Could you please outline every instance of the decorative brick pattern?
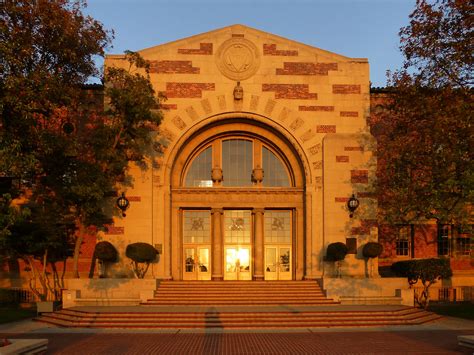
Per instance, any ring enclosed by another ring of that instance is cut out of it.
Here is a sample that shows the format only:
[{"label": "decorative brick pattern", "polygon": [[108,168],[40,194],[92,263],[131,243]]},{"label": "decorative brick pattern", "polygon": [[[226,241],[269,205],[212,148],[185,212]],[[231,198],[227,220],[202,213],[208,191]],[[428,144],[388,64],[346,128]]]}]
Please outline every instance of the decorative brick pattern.
[{"label": "decorative brick pattern", "polygon": [[107,225],[107,230],[105,234],[110,235],[123,235],[124,233],[124,227],[108,226]]},{"label": "decorative brick pattern", "polygon": [[337,63],[322,63],[300,62],[283,62],[283,68],[276,68],[276,75],[328,75],[329,70],[337,70],[338,68]]},{"label": "decorative brick pattern", "polygon": [[349,197],[335,197],[335,202],[338,203],[347,203],[349,199]]},{"label": "decorative brick pattern", "polygon": [[186,126],[185,122],[179,116],[175,116],[172,120],[173,124],[179,129],[182,130],[187,127]]},{"label": "decorative brick pattern", "polygon": [[194,121],[198,119],[199,117],[194,107],[192,106],[188,106],[190,107],[186,108],[186,111],[191,120]]},{"label": "decorative brick pattern", "polygon": [[351,183],[361,183],[365,184],[368,183],[368,170],[351,170]]},{"label": "decorative brick pattern", "polygon": [[141,196],[127,196],[127,199],[131,202],[141,202]]},{"label": "decorative brick pattern", "polygon": [[160,104],[160,106],[159,107],[164,110],[177,110],[178,107],[177,104]]},{"label": "decorative brick pattern", "polygon": [[298,56],[298,51],[296,50],[278,50],[276,44],[263,44],[263,55],[266,56]]},{"label": "decorative brick pattern", "polygon": [[334,106],[299,106],[299,111],[317,111],[330,112],[334,111]]},{"label": "decorative brick pattern", "polygon": [[349,161],[349,156],[336,156],[336,162],[341,163],[348,163]]},{"label": "decorative brick pattern", "polygon": [[270,99],[269,98],[266,104],[264,112],[268,115],[270,115],[272,112],[276,104],[276,102],[274,100]]},{"label": "decorative brick pattern", "polygon": [[150,73],[165,74],[199,74],[201,68],[193,67],[191,61],[180,61],[166,60],[164,61],[150,61]]},{"label": "decorative brick pattern", "polygon": [[200,43],[200,48],[198,49],[178,49],[178,53],[181,54],[201,55],[212,55],[213,53],[213,44],[211,43]]},{"label": "decorative brick pattern", "polygon": [[313,162],[313,168],[316,170],[321,170],[322,168],[322,161],[315,161],[317,162]]},{"label": "decorative brick pattern", "polygon": [[362,151],[360,152],[364,151],[364,148],[359,146],[346,146],[345,148],[344,146],[344,151]]},{"label": "decorative brick pattern", "polygon": [[301,141],[304,142],[308,141],[309,140],[315,136],[315,134],[314,130],[311,129],[307,131],[302,135],[300,137]]},{"label": "decorative brick pattern", "polygon": [[215,91],[215,83],[187,83],[167,82],[166,85],[166,98],[202,98],[202,91],[206,90],[207,91]]},{"label": "decorative brick pattern", "polygon": [[336,94],[360,94],[361,90],[361,89],[360,85],[348,85],[334,84],[333,87],[333,93]]},{"label": "decorative brick pattern", "polygon": [[291,123],[290,128],[293,131],[295,131],[302,126],[303,126],[304,122],[301,118],[297,118]]},{"label": "decorative brick pattern", "polygon": [[232,38],[233,37],[243,38],[244,36],[244,34],[232,34]]},{"label": "decorative brick pattern", "polygon": [[358,192],[357,195],[358,198],[376,198],[376,193],[372,192]]},{"label": "decorative brick pattern", "polygon": [[315,155],[319,153],[321,149],[321,144],[317,144],[309,148],[309,151],[311,155]]},{"label": "decorative brick pattern", "polygon": [[221,110],[225,110],[226,108],[226,100],[225,95],[220,95],[217,97],[218,101],[219,109]]},{"label": "decorative brick pattern", "polygon": [[309,93],[309,84],[262,84],[262,92],[275,92],[275,99],[317,99],[317,93]]},{"label": "decorative brick pattern", "polygon": [[281,111],[279,116],[278,117],[279,120],[282,121],[287,120],[285,119],[289,116],[289,112],[290,113],[288,108],[284,107]]},{"label": "decorative brick pattern", "polygon": [[317,125],[316,129],[317,133],[336,133],[336,126],[334,125]]},{"label": "decorative brick pattern", "polygon": [[322,176],[316,176],[314,179],[315,185],[317,186],[321,186],[323,181],[323,180]]},{"label": "decorative brick pattern", "polygon": [[212,110],[211,104],[209,100],[209,99],[205,98],[207,99],[205,99],[201,101],[201,105],[203,109],[206,114],[211,114]]},{"label": "decorative brick pattern", "polygon": [[252,110],[256,110],[258,106],[259,102],[259,96],[253,95],[251,95],[250,105],[250,109]]},{"label": "decorative brick pattern", "polygon": [[352,227],[351,232],[352,235],[363,235],[370,234],[370,228],[378,226],[378,224],[376,220],[368,219],[363,219],[365,220],[361,220],[361,225],[357,227]]},{"label": "decorative brick pattern", "polygon": [[340,117],[358,117],[359,115],[360,114],[356,111],[341,111],[340,113]]}]

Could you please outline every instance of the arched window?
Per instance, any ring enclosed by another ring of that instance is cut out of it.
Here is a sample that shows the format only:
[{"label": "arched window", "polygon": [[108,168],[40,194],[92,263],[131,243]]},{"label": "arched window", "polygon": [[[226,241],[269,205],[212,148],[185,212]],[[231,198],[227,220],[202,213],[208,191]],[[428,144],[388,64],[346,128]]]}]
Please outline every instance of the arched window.
[{"label": "arched window", "polygon": [[187,173],[185,181],[185,186],[190,187],[213,187],[211,176],[212,162],[212,146],[209,146],[200,153],[198,155],[193,161]]},{"label": "arched window", "polygon": [[252,141],[237,139],[232,139],[230,140],[224,140],[222,144],[222,168],[224,177],[223,182],[223,186],[231,186],[235,187],[240,186],[251,186],[252,184],[251,178],[253,166],[253,156]]},{"label": "arched window", "polygon": [[[234,138],[217,138],[211,142],[194,157],[187,170],[184,181],[184,186],[189,187],[211,187],[215,186],[230,187],[248,187],[257,185],[268,188],[279,187],[289,187],[292,185],[290,175],[286,165],[281,158],[274,150],[270,148],[268,143],[255,138],[237,136]],[[222,181],[216,184],[212,180],[212,168],[218,168],[222,169]],[[252,173],[255,168],[263,168],[263,180],[261,182],[252,181]]]},{"label": "arched window", "polygon": [[283,164],[279,158],[271,151],[267,147],[262,147],[262,158],[264,173],[263,185],[267,187],[289,187],[290,185],[289,178],[286,170]]}]

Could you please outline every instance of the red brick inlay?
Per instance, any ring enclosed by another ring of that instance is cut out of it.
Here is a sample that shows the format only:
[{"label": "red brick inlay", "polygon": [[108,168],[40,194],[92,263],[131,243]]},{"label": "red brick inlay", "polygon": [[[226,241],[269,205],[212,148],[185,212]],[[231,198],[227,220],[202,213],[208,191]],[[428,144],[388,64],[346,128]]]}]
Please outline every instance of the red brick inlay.
[{"label": "red brick inlay", "polygon": [[299,111],[319,111],[330,112],[334,111],[334,106],[299,106]]},{"label": "red brick inlay", "polygon": [[160,104],[160,108],[166,110],[177,110],[177,104]]},{"label": "red brick inlay", "polygon": [[340,117],[358,117],[359,115],[357,111],[341,111],[340,113]]},{"label": "red brick inlay", "polygon": [[328,75],[329,70],[338,70],[338,67],[337,63],[323,63],[301,62],[283,62],[283,68],[276,68],[276,75]]},{"label": "red brick inlay", "polygon": [[183,60],[181,61],[166,60],[164,61],[150,61],[150,73],[167,74],[200,74],[200,68],[194,67],[192,66],[192,62]]},{"label": "red brick inlay", "polygon": [[360,94],[361,89],[360,85],[346,85],[334,84],[333,87],[333,93],[336,94]]},{"label": "red brick inlay", "polygon": [[349,198],[347,197],[335,197],[335,202],[338,203],[344,203],[348,202]]},{"label": "red brick inlay", "polygon": [[213,44],[211,43],[200,43],[200,48],[198,49],[178,49],[178,53],[181,54],[201,55],[212,55],[213,53]]},{"label": "red brick inlay", "polygon": [[267,92],[275,91],[275,99],[317,99],[317,93],[309,93],[309,84],[262,84],[262,91]]},{"label": "red brick inlay", "polygon": [[349,162],[349,156],[336,156],[336,162],[342,163],[346,163]]},{"label": "red brick inlay", "polygon": [[167,82],[166,85],[166,94],[165,92],[167,98],[202,98],[202,91],[206,90],[209,91],[215,91],[215,83],[185,83]]},{"label": "red brick inlay", "polygon": [[364,148],[359,146],[346,146],[348,147],[344,147],[344,151],[364,151]]},{"label": "red brick inlay", "polygon": [[317,125],[316,129],[317,133],[336,133],[336,126],[334,125]]},{"label": "red brick inlay", "polygon": [[141,196],[126,196],[129,201],[132,202],[141,202]]},{"label": "red brick inlay", "polygon": [[376,193],[372,192],[359,192],[357,195],[358,198],[376,198]]},{"label": "red brick inlay", "polygon": [[351,170],[351,183],[364,183],[364,184],[368,183],[368,170]]},{"label": "red brick inlay", "polygon": [[106,230],[105,234],[112,235],[120,235],[124,234],[124,227],[108,226],[107,227],[107,232]]},{"label": "red brick inlay", "polygon": [[232,37],[240,37],[240,38],[244,37],[244,34],[232,34]]},{"label": "red brick inlay", "polygon": [[278,50],[276,49],[277,45],[275,44],[263,44],[263,55],[280,56],[298,56],[298,51],[296,50]]},{"label": "red brick inlay", "polygon": [[378,225],[376,220],[366,219],[362,220],[361,221],[361,226],[351,228],[351,234],[354,235],[359,235],[370,234],[370,228]]}]

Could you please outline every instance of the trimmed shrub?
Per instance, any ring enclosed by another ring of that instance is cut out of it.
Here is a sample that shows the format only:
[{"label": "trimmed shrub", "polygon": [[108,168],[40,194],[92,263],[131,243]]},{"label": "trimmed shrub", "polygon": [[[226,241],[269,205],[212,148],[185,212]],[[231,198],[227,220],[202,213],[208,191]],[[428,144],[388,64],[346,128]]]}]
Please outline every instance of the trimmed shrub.
[{"label": "trimmed shrub", "polygon": [[116,249],[110,242],[106,241],[102,241],[96,244],[94,253],[97,259],[103,262],[116,262],[118,258],[118,253]]},{"label": "trimmed shrub", "polygon": [[449,259],[431,258],[427,259],[417,259],[401,261],[397,262],[392,265],[392,269],[398,277],[406,277],[411,287],[421,280],[423,287],[423,291],[419,295],[415,292],[415,302],[421,307],[428,308],[430,298],[429,291],[430,286],[441,279],[446,279],[452,277],[452,272]]},{"label": "trimmed shrub", "polygon": [[142,243],[140,242],[127,245],[125,255],[132,260],[132,264],[133,270],[135,274],[138,278],[144,278],[145,275],[149,267],[149,264],[155,260],[158,253],[156,249],[151,245],[147,243]]},{"label": "trimmed shrub", "polygon": [[369,242],[364,245],[362,253],[363,253],[364,258],[375,258],[379,256],[383,251],[383,247],[380,243],[376,242]]},{"label": "trimmed shrub", "polygon": [[328,245],[327,250],[327,255],[326,260],[329,261],[333,261],[335,262],[344,260],[344,259],[348,252],[348,248],[347,248],[346,244],[345,244],[341,242],[335,242],[337,243],[332,243]]}]

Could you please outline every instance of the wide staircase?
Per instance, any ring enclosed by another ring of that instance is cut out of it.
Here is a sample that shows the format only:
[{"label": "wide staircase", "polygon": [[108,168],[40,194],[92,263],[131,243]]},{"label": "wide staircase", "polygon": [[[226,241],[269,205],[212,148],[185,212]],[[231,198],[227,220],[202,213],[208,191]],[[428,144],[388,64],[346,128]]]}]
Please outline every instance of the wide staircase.
[{"label": "wide staircase", "polygon": [[338,304],[331,299],[326,298],[322,290],[317,282],[303,281],[223,281],[219,282],[211,281],[166,281],[158,284],[154,298],[141,304],[145,306],[160,306],[193,305],[207,306],[211,305],[218,306],[245,306],[249,305],[262,306],[291,305],[321,305]]},{"label": "wide staircase", "polygon": [[35,320],[63,327],[82,328],[129,328],[164,329],[267,329],[337,327],[356,327],[398,325],[415,325],[425,323],[441,317],[422,310],[401,306],[343,306],[325,297],[317,282],[311,281],[234,281],[213,282],[181,281],[165,281],[158,284],[154,297],[138,306],[132,307],[80,307],[44,314]]}]

